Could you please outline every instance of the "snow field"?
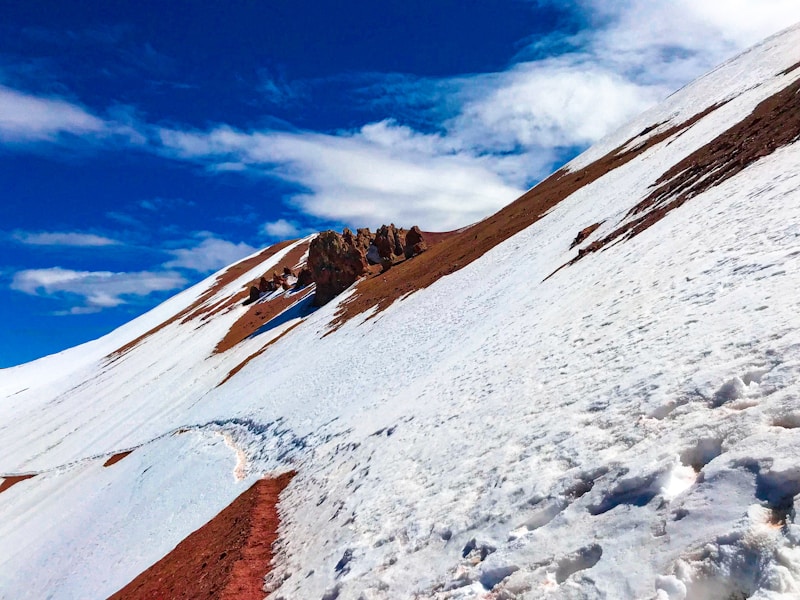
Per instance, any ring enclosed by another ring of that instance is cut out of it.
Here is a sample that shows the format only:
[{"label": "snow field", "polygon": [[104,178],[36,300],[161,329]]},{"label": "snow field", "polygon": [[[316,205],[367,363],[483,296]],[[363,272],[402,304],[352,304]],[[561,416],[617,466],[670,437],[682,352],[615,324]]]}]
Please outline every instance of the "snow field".
[{"label": "snow field", "polygon": [[[800,362],[800,145],[785,147],[691,201],[639,236],[586,258],[545,279],[576,255],[569,242],[588,224],[605,221],[585,244],[612,231],[665,170],[727,129],[799,74],[778,74],[800,58],[800,29],[792,29],[718,69],[570,165],[572,169],[602,155],[655,122],[684,120],[719,99],[732,99],[692,127],[575,193],[538,222],[468,266],[376,314],[362,315],[326,337],[337,303],[319,309],[220,388],[214,387],[230,369],[297,320],[210,359],[210,351],[239,314],[238,309],[197,326],[169,326],[113,364],[70,369],[53,357],[60,378],[36,387],[25,368],[0,375],[0,390],[23,391],[0,402],[0,463],[7,472],[45,471],[0,495],[0,561],[4,591],[25,598],[31,570],[55,564],[43,587],[59,598],[107,596],[113,582],[88,579],[68,568],[67,555],[86,572],[110,572],[120,565],[118,553],[97,550],[100,538],[141,558],[129,570],[153,561],[233,498],[251,478],[290,467],[299,471],[281,502],[282,526],[276,565],[267,582],[273,599],[522,598],[774,599],[800,596],[800,523],[794,523],[794,498],[800,491],[800,410],[797,405]],[[102,470],[89,457],[137,446],[138,450],[113,467]],[[61,507],[79,483],[90,504],[63,517]],[[198,489],[208,494],[201,513],[184,508]],[[158,536],[159,522],[180,514],[173,534]],[[106,514],[93,529],[82,529],[87,514]],[[135,529],[120,524],[123,514],[142,514]]]}]

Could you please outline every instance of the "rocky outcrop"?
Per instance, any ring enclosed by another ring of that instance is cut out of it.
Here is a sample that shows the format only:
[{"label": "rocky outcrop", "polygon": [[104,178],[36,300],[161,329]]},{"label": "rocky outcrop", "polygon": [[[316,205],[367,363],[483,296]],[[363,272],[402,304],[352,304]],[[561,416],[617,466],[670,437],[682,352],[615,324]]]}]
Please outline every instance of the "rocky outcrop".
[{"label": "rocky outcrop", "polygon": [[282,289],[302,288],[314,283],[316,284],[315,305],[324,305],[368,272],[370,265],[381,265],[384,271],[396,264],[423,252],[428,249],[422,232],[417,225],[406,231],[391,224],[382,226],[374,235],[368,228],[360,228],[354,233],[346,227],[341,234],[331,230],[320,233],[309,245],[306,265],[297,274],[289,267],[283,266],[281,272],[275,271],[269,276],[264,276],[250,288],[249,297],[244,301],[245,305],[254,303],[263,295]]},{"label": "rocky outcrop", "polygon": [[571,249],[582,243],[584,241],[595,231],[600,227],[601,223],[595,223],[579,231],[575,238],[570,246],[570,250]]},{"label": "rocky outcrop", "polygon": [[368,263],[366,257],[366,251],[349,229],[345,229],[342,235],[330,230],[322,232],[310,243],[307,265],[312,274],[316,284],[315,305],[322,306],[353,284],[357,279],[368,272]]},{"label": "rocky outcrop", "polygon": [[418,226],[414,226],[411,230],[398,229],[393,224],[379,228],[374,237],[373,244],[379,258],[379,262],[385,270],[397,263],[423,252],[427,249],[422,233]]},{"label": "rocky outcrop", "polygon": [[406,260],[427,250],[427,246],[422,233],[418,226],[413,226],[408,232],[405,237],[405,247],[404,251]]},{"label": "rocky outcrop", "polygon": [[249,294],[248,298],[242,303],[245,305],[253,304],[252,303],[257,301],[260,297],[261,293],[258,287],[254,285],[250,287]]},{"label": "rocky outcrop", "polygon": [[299,288],[305,287],[309,285],[314,282],[313,274],[310,269],[306,267],[301,270],[298,275],[296,285]]}]

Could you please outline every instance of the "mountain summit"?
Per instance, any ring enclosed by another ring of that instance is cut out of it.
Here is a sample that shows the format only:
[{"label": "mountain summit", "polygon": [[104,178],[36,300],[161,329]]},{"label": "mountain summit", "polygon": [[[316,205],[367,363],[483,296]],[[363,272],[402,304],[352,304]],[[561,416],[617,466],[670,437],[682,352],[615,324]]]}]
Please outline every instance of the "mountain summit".
[{"label": "mountain summit", "polygon": [[317,235],[276,245],[230,266],[101,339],[0,373],[0,595],[4,598],[123,598],[186,597],[357,600],[409,598],[641,598],[678,600],[800,597],[800,523],[794,510],[800,479],[800,27],[791,28],[723,65],[608,137],[496,214],[456,233],[432,234],[416,229],[426,246],[398,245],[388,261],[365,261],[379,234],[394,241],[401,232],[327,234],[326,252],[353,258],[357,282],[318,308],[310,262],[339,282],[342,271],[336,260],[310,260]]}]

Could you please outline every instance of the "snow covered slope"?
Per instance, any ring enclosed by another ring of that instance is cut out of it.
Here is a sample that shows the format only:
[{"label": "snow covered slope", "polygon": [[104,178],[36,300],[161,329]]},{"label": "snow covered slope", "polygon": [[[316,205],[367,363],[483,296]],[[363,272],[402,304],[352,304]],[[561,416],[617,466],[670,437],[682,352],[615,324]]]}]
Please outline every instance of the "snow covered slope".
[{"label": "snow covered slope", "polygon": [[[800,28],[794,27],[721,66],[591,149],[525,197],[576,173],[587,181],[536,221],[469,264],[380,311],[370,310],[332,327],[341,304],[358,296],[358,287],[312,313],[306,296],[278,292],[288,310],[223,353],[218,345],[248,309],[231,300],[309,240],[244,260],[99,341],[0,373],[0,475],[35,474],[0,493],[0,595],[4,598],[103,598],[120,589],[265,474],[297,470],[281,501],[281,540],[266,587],[274,599],[515,598],[612,598],[707,599],[800,597],[800,517],[795,525],[794,499],[800,490],[800,136]],[[106,458],[134,450],[114,466],[103,467]],[[574,248],[576,233],[598,223]]]}]

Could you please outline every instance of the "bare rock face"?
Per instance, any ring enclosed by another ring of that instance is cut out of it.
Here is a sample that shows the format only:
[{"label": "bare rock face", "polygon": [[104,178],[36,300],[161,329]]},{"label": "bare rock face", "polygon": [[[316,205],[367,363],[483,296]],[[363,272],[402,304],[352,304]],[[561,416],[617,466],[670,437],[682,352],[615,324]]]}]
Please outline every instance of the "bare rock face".
[{"label": "bare rock face", "polygon": [[406,259],[419,254],[428,249],[422,233],[418,226],[413,226],[408,232],[405,237],[405,245],[404,254]]},{"label": "bare rock face", "polygon": [[377,231],[373,242],[377,249],[380,257],[382,265],[389,264],[394,264],[405,257],[405,245],[406,231],[402,229],[398,229],[391,223],[389,226],[383,225]]},{"label": "bare rock face", "polygon": [[314,282],[313,274],[310,269],[306,267],[302,269],[299,273],[297,277],[297,281],[296,286],[299,288],[305,287],[309,285]]},{"label": "bare rock face", "polygon": [[243,305],[248,305],[259,300],[261,293],[258,287],[253,285],[249,290],[249,295],[248,299],[244,301]]},{"label": "bare rock face", "polygon": [[368,267],[366,256],[366,250],[349,229],[345,229],[341,235],[331,230],[320,233],[310,244],[307,266],[316,283],[315,306],[322,306],[353,284],[358,278],[367,273]]},{"label": "bare rock face", "polygon": [[376,232],[373,242],[373,246],[368,253],[368,258],[373,262],[381,264],[384,270],[388,269],[395,264],[427,250],[427,245],[423,238],[423,234],[417,225],[408,230],[396,228],[393,223],[388,226],[384,225]]},{"label": "bare rock face", "polygon": [[271,287],[270,282],[268,282],[266,278],[262,276],[259,282],[258,286],[259,292],[264,293],[274,291],[274,287]]}]

